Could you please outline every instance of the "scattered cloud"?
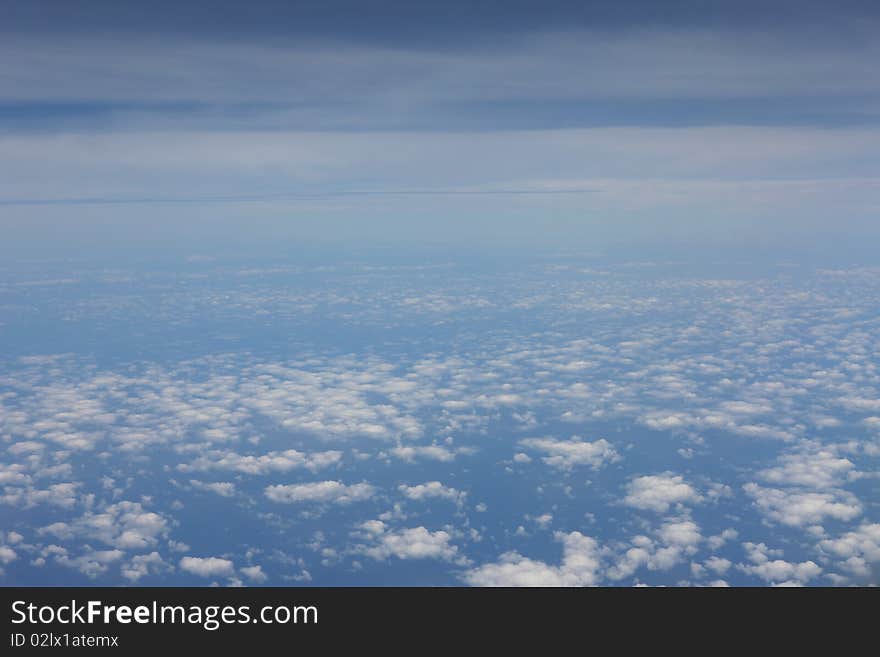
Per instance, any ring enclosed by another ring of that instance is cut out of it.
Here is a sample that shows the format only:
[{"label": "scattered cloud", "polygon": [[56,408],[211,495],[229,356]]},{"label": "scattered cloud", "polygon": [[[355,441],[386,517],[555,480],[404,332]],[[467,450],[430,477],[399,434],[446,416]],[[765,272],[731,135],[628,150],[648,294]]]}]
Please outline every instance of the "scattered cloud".
[{"label": "scattered cloud", "polygon": [[601,577],[602,556],[601,551],[595,539],[577,532],[565,533],[557,532],[554,537],[563,547],[562,562],[557,566],[525,557],[516,552],[503,553],[497,562],[483,565],[468,571],[463,576],[464,581],[472,586],[517,587],[532,587],[589,586],[598,584]]},{"label": "scattered cloud", "polygon": [[235,573],[234,565],[232,561],[228,559],[216,557],[198,557],[186,556],[181,558],[179,565],[180,569],[191,574],[206,578],[217,577],[232,577]]},{"label": "scattered cloud", "polygon": [[563,470],[570,470],[577,466],[588,466],[594,469],[598,469],[608,463],[619,460],[619,455],[608,441],[604,439],[599,439],[593,442],[588,442],[575,437],[569,440],[559,440],[551,438],[536,438],[523,440],[519,443],[525,447],[546,454],[541,460],[549,466]]},{"label": "scattered cloud", "polygon": [[626,505],[634,508],[662,513],[666,512],[674,505],[700,502],[702,498],[694,488],[684,480],[682,476],[668,472],[658,475],[647,475],[633,478],[627,486],[627,492],[622,501]]},{"label": "scattered cloud", "polygon": [[444,530],[430,531],[423,526],[393,530],[388,528],[384,522],[375,520],[361,524],[362,534],[369,542],[359,549],[362,553],[376,560],[382,560],[392,557],[405,560],[418,559],[438,559],[448,561],[460,560],[457,546],[451,543],[452,537],[450,533]]},{"label": "scattered cloud", "polygon": [[268,486],[265,490],[266,497],[276,503],[298,503],[309,502],[330,503],[344,505],[369,499],[375,494],[376,488],[370,484],[362,483],[346,485],[338,481],[327,481],[300,484],[278,485]]}]

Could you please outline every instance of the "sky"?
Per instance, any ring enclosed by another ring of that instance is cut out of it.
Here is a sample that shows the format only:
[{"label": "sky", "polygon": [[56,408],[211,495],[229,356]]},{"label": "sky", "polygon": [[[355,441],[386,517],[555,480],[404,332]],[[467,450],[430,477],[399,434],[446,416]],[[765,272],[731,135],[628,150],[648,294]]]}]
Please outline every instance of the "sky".
[{"label": "sky", "polygon": [[856,249],[877,238],[878,178],[878,13],[872,3],[772,2],[606,2],[431,2],[213,3],[6,2],[0,8],[0,204],[6,253],[150,252],[206,244],[213,250],[262,249],[306,244],[559,245],[718,248],[737,246]]},{"label": "sky", "polygon": [[0,585],[850,586],[880,584],[880,77],[880,12],[869,2],[57,2],[0,0]]}]

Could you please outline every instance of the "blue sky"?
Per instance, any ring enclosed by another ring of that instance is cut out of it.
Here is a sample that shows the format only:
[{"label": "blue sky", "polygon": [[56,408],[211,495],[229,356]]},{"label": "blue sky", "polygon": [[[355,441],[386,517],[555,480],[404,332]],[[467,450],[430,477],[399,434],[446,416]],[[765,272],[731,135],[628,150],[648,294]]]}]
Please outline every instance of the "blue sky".
[{"label": "blue sky", "polygon": [[80,249],[96,244],[127,250],[210,240],[215,248],[320,242],[465,244],[469,243],[694,245],[839,243],[856,246],[876,237],[878,155],[877,13],[869,3],[666,3],[477,3],[181,3],[7,2],[3,6],[0,82],[0,197],[7,250]]}]

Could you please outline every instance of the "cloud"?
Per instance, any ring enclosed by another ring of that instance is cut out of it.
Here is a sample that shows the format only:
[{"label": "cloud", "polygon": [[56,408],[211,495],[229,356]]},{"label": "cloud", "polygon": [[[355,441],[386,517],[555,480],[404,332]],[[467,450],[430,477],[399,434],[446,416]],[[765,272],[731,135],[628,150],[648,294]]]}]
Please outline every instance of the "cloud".
[{"label": "cloud", "polygon": [[67,509],[73,508],[77,502],[77,492],[80,486],[80,482],[67,482],[51,485],[44,489],[29,487],[6,487],[0,498],[0,503],[28,509],[39,505],[46,504]]},{"label": "cloud", "polygon": [[852,494],[842,490],[834,490],[819,492],[768,488],[762,487],[755,483],[747,483],[743,487],[761,513],[770,519],[785,525],[799,527],[820,524],[824,519],[829,518],[841,521],[849,521],[862,514],[862,506]]},{"label": "cloud", "polygon": [[566,533],[558,532],[554,535],[556,541],[562,543],[563,553],[561,564],[555,566],[525,557],[516,552],[503,553],[497,562],[483,565],[464,573],[463,579],[468,585],[490,587],[522,586],[534,587],[591,586],[600,583],[602,559],[601,551],[595,539],[577,532]]},{"label": "cloud", "polygon": [[27,485],[31,483],[31,477],[25,473],[25,467],[20,464],[0,464],[0,486],[15,485]]},{"label": "cloud", "polygon": [[143,549],[155,546],[160,538],[167,536],[169,529],[169,523],[163,515],[145,510],[140,502],[123,501],[108,506],[101,512],[88,512],[70,522],[57,522],[38,529],[40,535],[50,535],[64,540],[100,541],[110,546],[124,550]]},{"label": "cloud", "polygon": [[376,493],[376,488],[368,483],[362,483],[346,485],[338,481],[332,481],[328,481],[300,484],[278,485],[268,486],[265,490],[266,497],[274,502],[283,503],[319,502],[345,505],[371,498]]},{"label": "cloud", "polygon": [[123,558],[125,553],[120,549],[106,550],[89,550],[80,556],[70,557],[64,549],[54,551],[54,559],[57,564],[76,570],[90,578],[94,579],[107,572],[110,566]]},{"label": "cloud", "polygon": [[696,554],[700,545],[704,540],[698,525],[692,520],[684,518],[667,519],[653,532],[654,538],[644,535],[637,535],[630,540],[629,546],[625,545],[614,553],[606,549],[613,562],[606,572],[606,576],[614,582],[631,577],[641,568],[645,567],[652,571],[666,571],[681,563],[687,558]]},{"label": "cloud", "polygon": [[856,474],[854,464],[848,459],[837,456],[834,450],[821,448],[817,450],[787,454],[780,457],[780,465],[757,472],[760,478],[772,484],[799,486],[820,489],[825,489],[834,487]]},{"label": "cloud", "polygon": [[265,583],[268,579],[268,577],[263,571],[261,565],[254,565],[240,568],[240,572],[251,581],[257,584]]},{"label": "cloud", "polygon": [[191,479],[189,482],[195,489],[213,493],[223,497],[233,497],[235,494],[235,485],[230,482],[204,482]]},{"label": "cloud", "polygon": [[658,475],[649,475],[637,477],[631,480],[627,487],[627,494],[623,499],[623,503],[634,508],[662,513],[666,513],[673,504],[699,503],[702,498],[692,486],[684,481],[683,477],[669,472]]},{"label": "cloud", "polygon": [[10,563],[18,558],[18,556],[14,549],[6,545],[0,545],[0,564],[4,565]]},{"label": "cloud", "polygon": [[836,401],[842,406],[852,411],[873,412],[880,411],[880,398],[850,397],[841,397]]},{"label": "cloud", "polygon": [[703,564],[705,568],[713,572],[717,575],[724,575],[732,565],[731,561],[722,557],[712,556],[707,559]]},{"label": "cloud", "polygon": [[545,513],[533,518],[532,519],[539,528],[543,529],[547,529],[552,523],[553,519],[553,515],[549,513]]},{"label": "cloud", "polygon": [[243,455],[233,452],[211,451],[196,458],[192,463],[179,465],[178,469],[185,472],[198,471],[224,470],[254,475],[262,475],[274,472],[286,472],[296,469],[306,469],[313,472],[336,465],[341,461],[342,452],[335,450],[309,453],[305,453],[292,449],[257,455]]},{"label": "cloud", "polygon": [[[876,425],[839,399],[871,399],[880,383],[870,361],[877,272],[814,276],[806,271],[753,280],[665,276],[662,262],[604,263],[601,277],[568,251],[564,258],[524,269],[514,285],[502,277],[466,278],[456,267],[410,270],[391,265],[335,265],[323,279],[314,267],[261,273],[210,264],[229,286],[198,294],[177,290],[176,275],[152,273],[147,281],[162,303],[127,306],[126,296],[63,297],[54,312],[83,321],[148,323],[172,319],[188,331],[202,324],[268,316],[303,330],[331,321],[379,334],[472,322],[497,326],[498,312],[541,318],[542,332],[490,331],[476,338],[384,358],[364,352],[343,355],[305,346],[282,360],[245,353],[218,353],[185,361],[143,362],[113,366],[85,357],[9,361],[0,381],[1,498],[25,545],[3,544],[19,557],[4,568],[19,579],[63,553],[41,553],[50,543],[64,549],[63,563],[113,584],[144,580],[173,583],[182,549],[169,535],[193,543],[189,493],[218,508],[241,512],[244,508],[193,493],[192,486],[221,494],[258,492],[253,512],[271,546],[290,551],[324,532],[317,558],[334,566],[350,556],[440,554],[434,573],[456,574],[470,541],[508,556],[483,565],[537,579],[565,579],[564,563],[518,546],[517,524],[538,541],[537,527],[568,530],[614,518],[624,534],[601,536],[599,582],[671,583],[689,568],[700,585],[736,572],[762,583],[814,582],[863,583],[877,579],[868,498]],[[469,519],[458,511],[448,525],[419,528],[405,516],[439,511],[433,500],[459,501],[484,476],[536,492],[535,505],[509,515],[508,484],[480,488],[479,501],[492,511]],[[644,445],[521,437],[547,434],[577,417],[581,428],[653,426],[651,453],[662,468],[638,471]],[[729,543],[745,532],[749,541],[771,543],[772,524],[806,528],[804,555],[768,555],[767,564],[743,559],[748,574],[730,564]],[[391,504],[375,537],[362,529],[353,548],[315,508],[378,499]],[[257,555],[230,534],[214,553],[252,568]],[[610,464],[610,451],[627,457],[619,467],[605,467],[592,497],[572,471]],[[706,530],[697,504],[717,501],[726,520]],[[704,477],[710,463],[718,478],[747,484],[738,497]],[[366,481],[386,467],[394,481],[384,494]],[[685,444],[692,453],[685,472],[658,471],[682,463],[675,452]],[[585,317],[597,324],[588,337],[571,334]],[[742,435],[786,438],[786,444],[742,441]],[[561,507],[585,501],[581,524]],[[184,483],[170,497],[164,493],[171,476]],[[321,448],[324,440],[344,441],[345,450]],[[303,503],[292,514],[270,502]],[[723,457],[732,444],[740,444],[735,462]],[[309,476],[344,469],[348,478]],[[24,294],[0,283],[0,296]],[[385,566],[392,580],[399,572],[390,560]],[[808,558],[823,571],[813,580]],[[303,528],[304,536],[290,534],[291,522]],[[329,575],[312,570],[318,584]],[[311,430],[301,423],[321,419]]]},{"label": "cloud", "polygon": [[444,462],[449,462],[455,460],[456,452],[445,447],[437,445],[428,445],[424,446],[400,446],[390,449],[390,453],[399,459],[406,461],[425,460],[434,460]]},{"label": "cloud", "polygon": [[709,546],[712,550],[716,550],[724,546],[729,541],[736,539],[739,535],[738,531],[732,528],[728,528],[719,533],[719,534],[708,537],[707,542]]},{"label": "cloud", "polygon": [[[41,132],[6,135],[0,138],[0,151],[11,165],[0,169],[0,201],[25,208],[19,224],[24,241],[37,239],[25,219],[47,221],[63,209],[79,208],[81,234],[99,235],[99,223],[126,202],[132,238],[145,235],[147,218],[153,217],[152,234],[180,235],[180,220],[192,204],[214,206],[213,221],[238,237],[237,220],[259,204],[262,211],[251,220],[272,238],[289,238],[294,234],[271,219],[280,212],[329,218],[320,225],[298,225],[298,236],[346,241],[358,238],[356,217],[369,218],[377,236],[395,231],[407,241],[443,236],[445,230],[431,221],[405,222],[401,217],[415,213],[430,219],[446,217],[462,239],[491,240],[503,219],[511,239],[558,245],[561,238],[537,231],[531,217],[552,199],[561,218],[549,220],[565,230],[565,241],[632,239],[633,225],[645,231],[639,241],[648,241],[660,231],[707,241],[726,227],[739,228],[744,239],[799,224],[806,235],[828,230],[827,209],[839,206],[843,218],[835,232],[872,237],[876,232],[865,218],[875,193],[876,130],[854,127],[838,130],[800,126],[747,127],[715,124],[707,127],[637,127],[512,131],[317,131],[282,129],[204,132],[199,124],[187,130],[122,131],[100,134],[46,135]],[[419,432],[413,418],[383,418],[341,390],[327,390],[326,402],[302,406],[284,418],[290,427],[339,438],[366,435],[389,439]],[[627,216],[629,229],[590,218],[611,213]],[[47,165],[55,182],[50,190],[37,184]],[[699,224],[698,218],[711,210],[716,218],[711,227]],[[149,210],[158,201],[169,210],[159,218]],[[208,226],[190,215],[190,230]],[[62,229],[52,242],[76,237]],[[367,166],[373,173],[368,184],[359,175]],[[424,195],[433,194],[436,201],[426,210]],[[567,217],[592,213],[575,225]],[[586,163],[582,152],[595,154]]]},{"label": "cloud", "polygon": [[826,554],[836,557],[842,560],[838,565],[846,572],[853,576],[857,582],[877,584],[880,571],[880,523],[864,523],[852,531],[846,532],[836,538],[830,538],[820,541],[818,545],[819,549]]},{"label": "cloud", "polygon": [[450,542],[452,538],[451,534],[443,530],[431,532],[423,526],[396,530],[389,530],[384,522],[376,520],[364,523],[361,527],[365,536],[373,543],[361,546],[360,551],[373,559],[382,560],[392,556],[403,560],[422,559],[437,559],[449,561],[458,559],[458,548]]},{"label": "cloud", "polygon": [[549,455],[542,458],[543,462],[552,467],[564,470],[570,470],[577,466],[588,466],[594,469],[598,469],[606,464],[621,459],[608,440],[600,439],[590,443],[575,437],[569,440],[559,440],[551,438],[538,438],[522,440],[519,444]]},{"label": "cloud", "polygon": [[696,523],[690,520],[677,520],[664,523],[660,528],[658,532],[659,537],[668,545],[690,549],[695,547],[701,542],[702,538],[699,528]]},{"label": "cloud", "polygon": [[[230,43],[201,28],[196,39],[163,34],[161,52],[151,37],[101,30],[98,35],[67,34],[64,39],[35,39],[33,34],[5,34],[0,52],[7,61],[17,57],[20,65],[0,67],[4,99],[30,102],[60,98],[80,101],[229,104],[274,105],[290,123],[319,122],[318,109],[330,116],[318,126],[386,126],[382,112],[401,120],[402,105],[432,126],[451,122],[455,117],[441,111],[449,105],[472,116],[486,103],[499,112],[510,104],[521,113],[538,97],[548,102],[656,101],[724,99],[730,102],[745,99],[784,99],[790,96],[832,100],[865,96],[877,91],[868,63],[880,57],[877,47],[860,35],[871,23],[858,30],[847,24],[847,44],[837,39],[806,39],[798,30],[739,29],[710,29],[705,26],[638,26],[622,31],[576,20],[558,26],[538,25],[528,16],[529,29],[492,42],[491,48],[459,49],[416,47],[415,42],[388,44],[386,27],[382,44],[349,39],[295,39],[283,44],[259,34]],[[497,35],[482,28],[470,41],[481,43]],[[230,58],[248,75],[230,71]],[[414,38],[426,38],[422,19]],[[296,113],[295,100],[305,107]]]},{"label": "cloud", "polygon": [[460,505],[464,500],[466,493],[451,487],[447,487],[438,481],[432,481],[422,484],[411,486],[405,484],[398,486],[398,490],[408,499],[416,501],[422,501],[428,499],[445,499]]},{"label": "cloud", "polygon": [[148,575],[153,574],[161,574],[169,572],[173,570],[173,566],[164,561],[158,552],[154,551],[148,554],[137,555],[121,567],[121,572],[122,576],[132,582],[136,582]]},{"label": "cloud", "polygon": [[771,559],[770,557],[778,552],[771,550],[763,543],[756,544],[748,542],[743,544],[744,549],[751,564],[738,564],[737,566],[741,571],[755,576],[769,583],[776,585],[801,585],[817,577],[822,572],[822,568],[812,561],[808,561],[797,563],[790,562],[780,559]]},{"label": "cloud", "polygon": [[198,557],[186,556],[180,559],[179,565],[180,569],[186,572],[202,577],[231,577],[235,575],[234,565],[232,561],[228,559],[216,557]]}]

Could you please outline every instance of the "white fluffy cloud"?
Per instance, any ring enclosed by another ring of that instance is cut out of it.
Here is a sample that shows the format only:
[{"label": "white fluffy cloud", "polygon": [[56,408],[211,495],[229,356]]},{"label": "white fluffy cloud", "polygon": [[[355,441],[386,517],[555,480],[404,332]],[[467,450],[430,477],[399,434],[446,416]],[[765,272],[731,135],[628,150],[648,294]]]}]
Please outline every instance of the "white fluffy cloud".
[{"label": "white fluffy cloud", "polygon": [[444,530],[430,531],[423,526],[394,530],[389,530],[384,522],[375,520],[364,523],[361,527],[363,534],[370,542],[359,549],[365,554],[377,560],[384,560],[391,556],[406,560],[417,559],[439,559],[448,561],[457,560],[459,548],[451,543],[452,535]]},{"label": "white fluffy cloud", "polygon": [[623,503],[634,508],[664,513],[668,511],[671,506],[677,504],[696,503],[701,501],[701,497],[695,489],[684,480],[682,476],[667,472],[659,475],[649,475],[637,477],[631,480],[627,487],[627,493],[623,499]]},{"label": "white fluffy cloud", "polygon": [[7,545],[0,545],[0,564],[7,564],[17,559],[18,556],[14,549]]},{"label": "white fluffy cloud", "polygon": [[401,485],[397,488],[406,498],[416,501],[422,501],[428,499],[445,499],[458,504],[462,503],[466,494],[452,487],[448,487],[437,481],[431,481],[423,484],[413,485]]},{"label": "white fluffy cloud", "polygon": [[186,572],[202,577],[232,577],[235,573],[234,565],[232,561],[228,559],[216,557],[198,557],[186,556],[180,559],[179,565],[180,569]]},{"label": "white fluffy cloud", "polygon": [[772,484],[801,486],[819,489],[830,488],[839,484],[855,474],[855,466],[849,459],[840,457],[831,449],[827,448],[787,454],[780,457],[780,465],[760,471],[757,475],[762,479]]},{"label": "white fluffy cloud", "polygon": [[717,575],[724,575],[732,565],[731,561],[725,558],[714,556],[707,558],[703,565],[704,567]]},{"label": "white fluffy cloud", "polygon": [[268,576],[263,571],[261,565],[254,565],[240,568],[240,572],[247,578],[254,583],[259,584],[266,582],[268,580]]},{"label": "white fluffy cloud", "polygon": [[242,455],[232,451],[211,451],[198,457],[191,464],[182,464],[177,468],[184,472],[197,471],[224,470],[253,475],[262,475],[275,472],[286,472],[296,469],[306,469],[313,472],[339,464],[343,453],[336,450],[308,453],[290,449],[258,455]]},{"label": "white fluffy cloud", "polygon": [[781,556],[780,551],[770,549],[763,543],[757,544],[749,542],[743,544],[750,564],[738,564],[738,568],[743,572],[753,575],[773,585],[801,585],[817,577],[822,572],[822,568],[812,561],[807,561],[798,563],[785,561],[779,558],[772,559],[773,556]]},{"label": "white fluffy cloud", "polygon": [[375,487],[367,483],[362,483],[347,485],[341,482],[328,480],[319,482],[300,484],[278,485],[268,486],[265,490],[266,497],[274,502],[283,503],[315,502],[341,504],[343,505],[368,499],[373,496],[376,491]]},{"label": "white fluffy cloud", "polygon": [[855,496],[845,491],[835,489],[819,492],[801,490],[766,488],[754,483],[747,483],[743,487],[761,513],[770,519],[785,525],[800,527],[819,524],[827,518],[843,521],[851,520],[862,514],[862,506]]},{"label": "white fluffy cloud", "polygon": [[125,553],[120,549],[104,550],[88,550],[79,556],[71,557],[64,548],[51,551],[57,564],[74,569],[93,579],[107,572],[111,565],[117,563],[124,557]]},{"label": "white fluffy cloud", "polygon": [[190,483],[195,489],[216,494],[222,497],[233,497],[235,494],[235,485],[230,482],[205,482],[198,480],[190,480]]},{"label": "white fluffy cloud", "polygon": [[695,521],[685,518],[675,518],[664,521],[653,533],[654,538],[640,534],[631,539],[630,544],[614,555],[612,564],[607,570],[606,574],[609,579],[617,581],[631,577],[641,568],[645,567],[652,571],[662,571],[669,570],[697,552],[699,546],[704,540],[699,527]]},{"label": "white fluffy cloud", "polygon": [[0,503],[27,509],[41,505],[47,505],[70,509],[74,507],[78,500],[78,491],[81,486],[80,482],[67,482],[49,485],[45,488],[6,486],[0,497]]},{"label": "white fluffy cloud", "polygon": [[577,466],[588,466],[594,469],[598,469],[607,463],[617,461],[620,457],[611,444],[606,439],[599,439],[593,442],[588,442],[575,437],[569,440],[559,440],[552,438],[547,437],[522,440],[520,444],[525,447],[546,454],[541,460],[552,467],[564,470],[570,470]]},{"label": "white fluffy cloud", "polygon": [[601,577],[602,556],[600,548],[595,539],[577,532],[566,533],[556,532],[555,539],[563,545],[563,555],[561,563],[555,566],[525,557],[516,552],[509,552],[502,555],[497,562],[486,564],[466,572],[463,576],[464,581],[473,586],[549,586],[553,587],[574,586],[589,586],[598,584]]},{"label": "white fluffy cloud", "polygon": [[40,534],[68,540],[77,539],[84,541],[100,541],[110,546],[124,550],[133,550],[154,547],[161,537],[168,536],[169,524],[163,515],[145,510],[140,502],[123,501],[108,506],[99,512],[87,512],[71,522],[55,522],[38,530]]},{"label": "white fluffy cloud", "polygon": [[173,570],[172,566],[164,561],[158,552],[154,551],[147,554],[133,556],[131,560],[122,566],[121,571],[122,576],[132,582],[136,582],[149,574],[162,573]]},{"label": "white fluffy cloud", "polygon": [[839,567],[849,574],[855,576],[857,582],[877,584],[880,571],[880,523],[865,523],[854,530],[847,532],[836,538],[830,538],[820,541],[819,547],[822,552],[840,559]]},{"label": "white fluffy cloud", "polygon": [[409,445],[395,447],[390,450],[391,454],[397,458],[405,461],[426,460],[434,460],[444,462],[450,462],[454,460],[456,455],[455,451],[443,446],[437,445]]}]

